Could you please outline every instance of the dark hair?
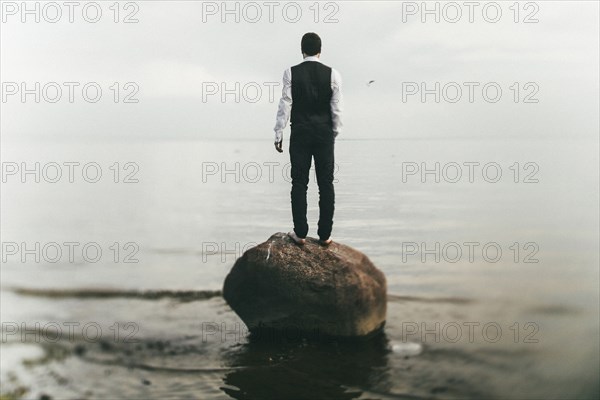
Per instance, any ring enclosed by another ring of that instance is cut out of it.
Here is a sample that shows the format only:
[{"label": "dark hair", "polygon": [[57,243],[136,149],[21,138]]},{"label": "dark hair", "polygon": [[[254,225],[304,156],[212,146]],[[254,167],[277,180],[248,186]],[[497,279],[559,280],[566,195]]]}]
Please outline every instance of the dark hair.
[{"label": "dark hair", "polygon": [[305,34],[302,38],[301,43],[301,51],[309,56],[313,56],[321,52],[321,39],[316,33],[310,32]]}]

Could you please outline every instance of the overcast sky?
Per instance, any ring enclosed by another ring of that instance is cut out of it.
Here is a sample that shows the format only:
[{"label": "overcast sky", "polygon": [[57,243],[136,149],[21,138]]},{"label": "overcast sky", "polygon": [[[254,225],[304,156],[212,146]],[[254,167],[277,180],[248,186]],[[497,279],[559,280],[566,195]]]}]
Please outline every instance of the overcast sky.
[{"label": "overcast sky", "polygon": [[[69,20],[69,9],[58,1],[63,16],[55,23],[57,8],[40,6],[40,23],[34,21],[35,15],[22,14],[21,2],[2,2],[1,51],[1,78],[3,85],[1,132],[3,141],[31,139],[246,138],[271,140],[284,68],[301,62],[300,39],[305,32],[316,31],[323,40],[321,61],[342,73],[345,104],[343,139],[445,137],[598,138],[598,36],[598,1],[556,1],[520,2],[518,17],[511,2],[478,2],[472,11],[473,22],[469,22],[469,8],[458,2],[462,15],[455,24],[457,8],[438,2],[440,22],[434,22],[435,14],[422,14],[421,2],[319,2],[273,2],[273,22],[269,22],[269,6],[261,1],[245,7],[243,2],[229,2],[227,6],[240,12],[222,15],[222,2],[178,1],[141,1],[121,4],[117,24],[111,2],[99,2],[102,15],[96,24],[83,19],[83,1],[74,10],[72,24]],[[95,81],[103,91],[100,100],[94,104],[83,99],[82,86]],[[31,89],[40,81],[40,103],[35,103],[33,93],[21,99],[21,82]],[[221,101],[221,84],[234,91],[239,81],[239,104],[232,93]],[[62,87],[62,97],[54,104],[55,85],[47,85],[45,94],[41,88],[51,81]],[[68,87],[62,82],[75,82],[73,103],[69,102]],[[433,90],[422,103],[420,83]],[[88,6],[85,17],[95,19],[95,6]],[[503,91],[498,101],[492,102],[497,86]],[[434,101],[436,81],[439,85],[440,103]],[[453,104],[457,86],[462,90],[462,97]],[[495,19],[498,4],[502,13],[497,23],[490,22]],[[115,81],[119,89],[118,103],[114,103]],[[482,89],[486,84],[490,101],[485,101]],[[127,14],[138,23],[122,23]],[[127,94],[138,103],[124,103]],[[469,102],[469,87],[473,87],[473,103]],[[426,3],[433,10],[436,2]],[[523,23],[527,18],[538,23]]]}]

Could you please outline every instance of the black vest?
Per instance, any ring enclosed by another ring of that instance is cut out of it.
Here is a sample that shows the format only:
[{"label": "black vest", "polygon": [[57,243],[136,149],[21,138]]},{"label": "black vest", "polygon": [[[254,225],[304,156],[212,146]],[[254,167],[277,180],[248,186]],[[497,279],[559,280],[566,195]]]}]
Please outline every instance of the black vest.
[{"label": "black vest", "polygon": [[331,77],[332,69],[318,61],[305,61],[295,66],[291,67],[292,93],[292,102],[290,122],[292,129],[307,126],[311,127],[322,126],[327,126],[330,130],[333,127],[330,102],[332,96],[331,81]]}]

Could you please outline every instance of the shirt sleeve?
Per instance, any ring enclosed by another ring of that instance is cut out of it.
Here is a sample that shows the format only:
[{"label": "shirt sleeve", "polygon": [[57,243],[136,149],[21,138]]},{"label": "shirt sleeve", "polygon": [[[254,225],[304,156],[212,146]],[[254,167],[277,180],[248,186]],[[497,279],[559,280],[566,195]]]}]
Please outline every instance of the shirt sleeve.
[{"label": "shirt sleeve", "polygon": [[288,122],[290,117],[292,101],[291,84],[291,69],[289,68],[284,71],[283,78],[283,82],[282,95],[279,103],[278,110],[276,118],[276,123],[274,128],[275,134],[275,141],[276,143],[282,140],[283,136],[283,130],[286,126]]},{"label": "shirt sleeve", "polygon": [[332,69],[331,85],[333,93],[330,101],[334,136],[335,138],[340,133],[341,133],[343,125],[342,120],[343,105],[342,84],[342,80],[341,76],[337,70]]}]

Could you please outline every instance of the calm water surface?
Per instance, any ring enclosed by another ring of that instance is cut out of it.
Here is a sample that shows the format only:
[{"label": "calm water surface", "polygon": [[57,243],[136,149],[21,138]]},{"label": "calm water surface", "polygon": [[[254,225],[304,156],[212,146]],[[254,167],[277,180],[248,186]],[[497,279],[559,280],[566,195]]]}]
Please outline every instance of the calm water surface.
[{"label": "calm water surface", "polygon": [[[32,163],[97,162],[103,173],[98,183],[87,183],[77,168],[71,184],[64,166],[62,179],[55,184],[43,180],[55,175],[49,166],[38,184],[31,177],[9,176],[2,187],[2,242],[23,245],[77,242],[72,261],[65,246],[58,262],[48,262],[56,253],[41,254],[40,262],[5,253],[1,271],[2,393],[31,398],[46,394],[54,398],[343,399],[449,398],[595,398],[599,395],[598,300],[598,141],[456,141],[440,140],[339,140],[336,145],[337,169],[334,239],[363,251],[387,275],[389,296],[387,324],[384,333],[368,341],[319,343],[286,336],[259,341],[249,340],[243,325],[219,295],[222,282],[241,251],[291,227],[287,154],[277,155],[269,141],[170,141],[138,143],[2,143],[2,160]],[[314,180],[309,187],[309,235],[316,235],[317,189]],[[103,251],[98,262],[86,261],[80,248],[92,242]],[[439,182],[435,182],[435,162],[439,163]],[[122,183],[127,176],[138,183]],[[422,168],[432,171],[421,177]]]}]

